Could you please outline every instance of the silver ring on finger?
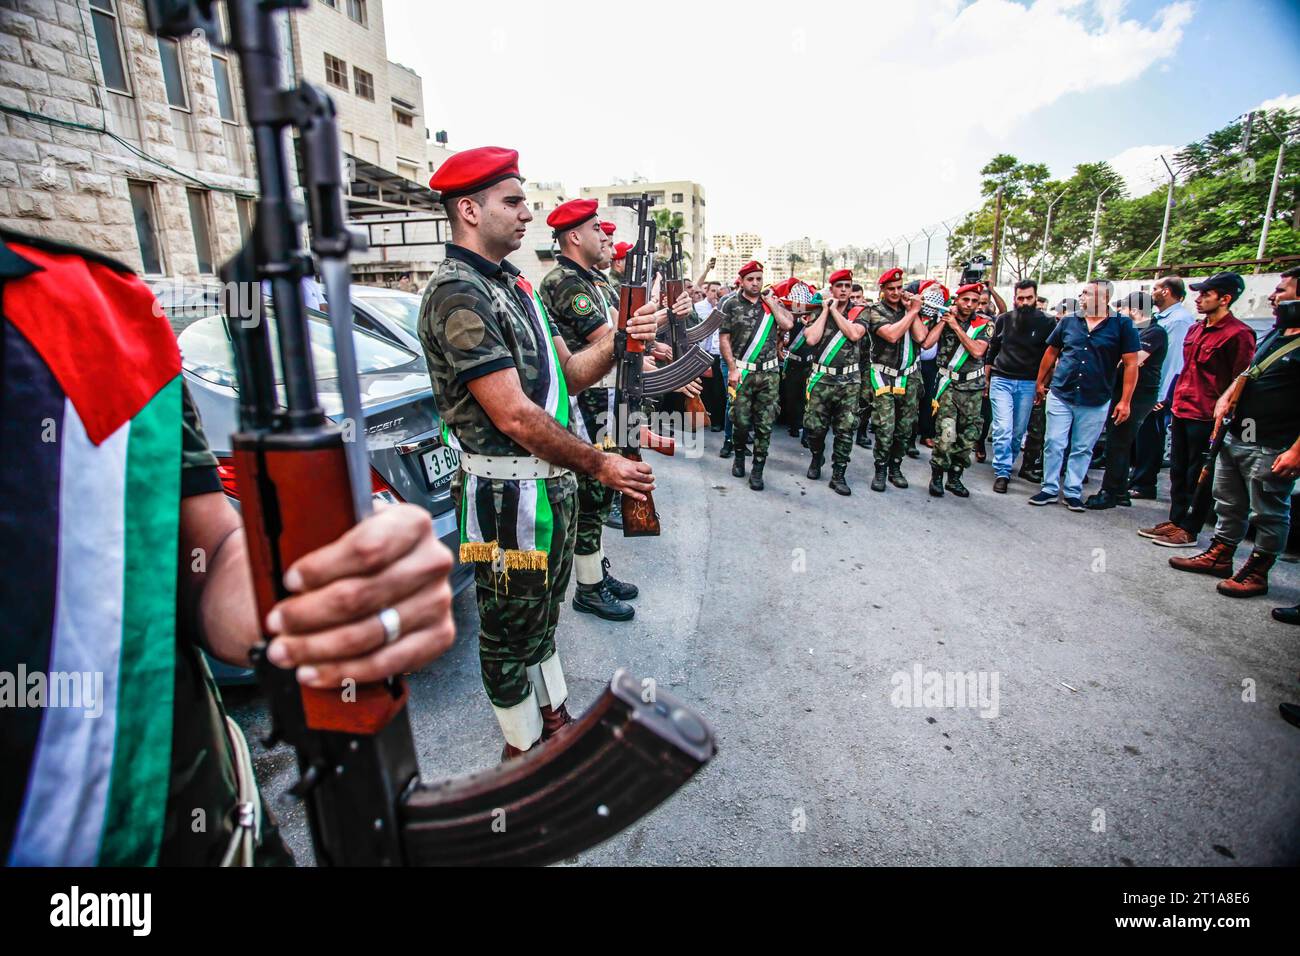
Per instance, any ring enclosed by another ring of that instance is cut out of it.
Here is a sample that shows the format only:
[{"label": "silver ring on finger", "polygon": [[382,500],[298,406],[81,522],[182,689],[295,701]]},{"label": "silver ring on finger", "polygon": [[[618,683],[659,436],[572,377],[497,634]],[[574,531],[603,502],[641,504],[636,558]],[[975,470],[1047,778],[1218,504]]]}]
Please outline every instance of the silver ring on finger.
[{"label": "silver ring on finger", "polygon": [[384,645],[393,644],[401,635],[401,620],[399,612],[392,606],[379,612],[378,617],[384,633]]}]

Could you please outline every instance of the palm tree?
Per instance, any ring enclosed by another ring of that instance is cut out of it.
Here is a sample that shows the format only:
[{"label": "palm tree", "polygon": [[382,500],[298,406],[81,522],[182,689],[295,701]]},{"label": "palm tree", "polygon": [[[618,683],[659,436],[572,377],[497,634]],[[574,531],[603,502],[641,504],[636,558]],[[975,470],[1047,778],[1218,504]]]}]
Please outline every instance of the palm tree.
[{"label": "palm tree", "polygon": [[[671,253],[668,234],[670,230],[675,230],[679,233],[683,233],[685,224],[683,215],[679,212],[674,212],[667,209],[662,208],[653,210],[652,214],[656,225],[656,241],[657,251],[662,258],[666,259]],[[684,249],[683,254],[684,259],[689,261],[691,257],[689,252]]]}]

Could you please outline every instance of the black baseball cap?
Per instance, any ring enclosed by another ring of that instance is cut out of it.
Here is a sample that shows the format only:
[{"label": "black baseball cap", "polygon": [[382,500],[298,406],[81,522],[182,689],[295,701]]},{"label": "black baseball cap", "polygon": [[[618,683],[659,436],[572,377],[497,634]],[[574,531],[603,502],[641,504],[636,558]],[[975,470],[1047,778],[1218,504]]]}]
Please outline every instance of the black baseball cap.
[{"label": "black baseball cap", "polygon": [[1240,298],[1245,288],[1245,281],[1239,274],[1232,272],[1220,272],[1201,282],[1189,284],[1189,288],[1194,291],[1211,291],[1221,294],[1230,294],[1235,302]]}]

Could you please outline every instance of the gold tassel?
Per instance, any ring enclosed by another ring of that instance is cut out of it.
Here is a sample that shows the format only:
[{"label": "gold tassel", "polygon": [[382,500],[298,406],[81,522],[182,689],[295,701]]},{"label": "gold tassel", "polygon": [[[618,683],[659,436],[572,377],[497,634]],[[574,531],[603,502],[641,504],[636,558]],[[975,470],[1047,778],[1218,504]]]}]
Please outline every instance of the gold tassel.
[{"label": "gold tassel", "polygon": [[544,551],[532,551],[506,550],[505,555],[505,564],[506,570],[546,571],[548,567],[548,554]]},{"label": "gold tassel", "polygon": [[467,541],[460,544],[459,555],[461,563],[488,563],[496,561],[500,550],[497,542],[473,542]]}]

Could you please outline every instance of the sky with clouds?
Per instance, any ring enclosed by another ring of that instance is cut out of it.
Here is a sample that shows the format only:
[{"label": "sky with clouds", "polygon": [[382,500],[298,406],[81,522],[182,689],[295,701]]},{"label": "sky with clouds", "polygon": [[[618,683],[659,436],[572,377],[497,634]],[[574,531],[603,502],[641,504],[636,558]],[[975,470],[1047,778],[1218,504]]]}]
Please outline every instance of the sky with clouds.
[{"label": "sky with clouds", "polygon": [[915,0],[730,4],[660,0],[656,4],[498,0],[490,5],[385,0],[389,57],[416,69],[424,78],[428,127],[448,130],[453,149],[489,144],[518,148],[523,172],[531,181],[562,181],[570,190],[632,177],[696,180],[706,189],[709,233],[754,231],[771,243],[801,236],[862,245],[959,215],[979,203],[979,169],[998,151],[1050,165],[1054,175],[1067,175],[1075,163],[1111,158],[1136,190],[1159,181],[1159,154],[1201,136],[1264,102],[1300,104],[1300,4],[1287,0]]}]

